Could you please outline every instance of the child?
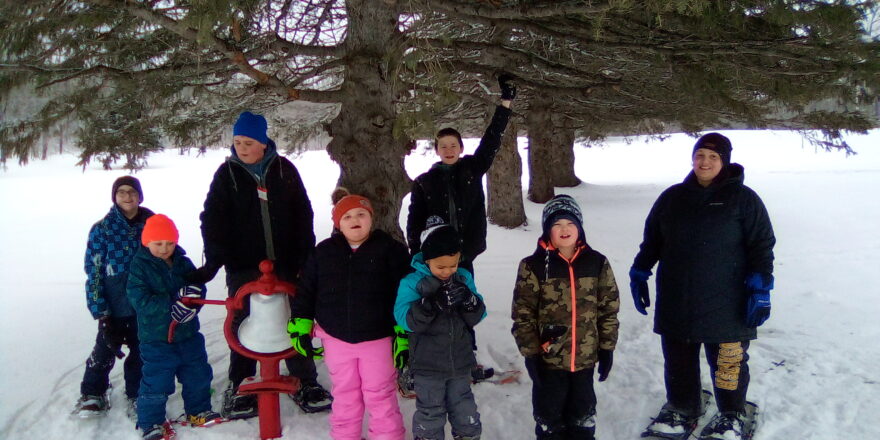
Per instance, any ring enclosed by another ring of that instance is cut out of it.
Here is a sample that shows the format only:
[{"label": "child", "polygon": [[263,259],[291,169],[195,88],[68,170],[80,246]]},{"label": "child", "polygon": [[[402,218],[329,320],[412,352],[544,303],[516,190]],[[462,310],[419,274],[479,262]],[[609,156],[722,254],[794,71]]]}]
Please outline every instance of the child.
[{"label": "child", "polygon": [[412,426],[415,439],[428,440],[444,439],[444,428],[448,414],[454,440],[478,440],[481,434],[480,418],[471,388],[471,371],[477,365],[473,350],[473,327],[485,317],[485,304],[478,293],[471,274],[458,266],[461,253],[460,239],[454,228],[437,217],[431,217],[421,240],[421,251],[412,258],[412,266],[416,269],[401,281],[393,311],[398,325],[411,332],[409,361],[417,396]]},{"label": "child", "polygon": [[154,214],[148,209],[139,205],[144,200],[140,181],[132,176],[121,176],[113,182],[111,196],[114,204],[104,218],[92,226],[89,233],[85,259],[87,305],[92,317],[98,321],[98,332],[94,348],[86,363],[86,367],[81,386],[81,395],[73,412],[78,417],[87,418],[106,414],[110,405],[106,393],[109,387],[109,375],[115,363],[116,357],[122,358],[121,345],[128,345],[129,353],[124,363],[125,392],[128,402],[127,413],[130,418],[135,418],[135,403],[141,378],[141,361],[135,313],[126,296],[125,287],[130,263],[135,253],[140,247],[138,241],[146,219]]},{"label": "child", "polygon": [[536,439],[570,439],[585,440],[594,438],[596,397],[593,387],[594,366],[598,369],[600,382],[606,380],[611,370],[618,331],[617,315],[619,307],[618,289],[608,259],[587,245],[583,231],[581,210],[573,198],[566,195],[559,195],[550,200],[544,208],[542,218],[543,234],[534,253],[521,261],[515,286],[512,311],[513,325],[512,331],[533,383],[532,393],[533,411],[536,423]]},{"label": "child", "polygon": [[[132,260],[126,293],[136,311],[143,364],[143,375],[137,403],[138,426],[142,431],[144,440],[162,439],[165,435],[165,406],[168,396],[175,391],[175,376],[183,386],[182,395],[188,423],[197,426],[210,425],[220,421],[220,415],[211,410],[210,389],[213,372],[207,358],[204,336],[199,332],[198,309],[185,306],[179,299],[183,297],[205,298],[206,289],[204,285],[185,285],[182,275],[196,269],[181,247],[176,246],[179,234],[174,224],[166,215],[156,214],[147,220],[141,239],[143,246]],[[168,330],[172,321],[178,322],[172,343],[168,343]]]},{"label": "child", "polygon": [[[365,407],[369,414],[369,438],[373,440],[404,440],[405,430],[397,401],[395,369],[392,358],[392,338],[394,331],[393,305],[399,280],[408,272],[409,255],[405,246],[382,230],[372,230],[373,209],[368,199],[358,195],[347,195],[347,190],[335,191],[338,198],[332,211],[332,217],[335,230],[331,237],[319,243],[306,262],[292,306],[293,316],[288,328],[293,344],[302,355],[311,358],[324,357],[331,379],[333,402],[330,417],[331,437],[336,440],[360,440]],[[314,349],[311,343],[313,320],[317,321],[316,334],[322,341],[323,348]]]},{"label": "child", "polygon": [[460,133],[452,128],[441,129],[436,135],[434,149],[440,159],[430,170],[417,177],[413,183],[407,223],[407,239],[412,256],[420,251],[420,237],[430,216],[446,218],[462,239],[462,252],[460,266],[473,274],[473,260],[486,249],[486,235],[487,231],[485,200],[482,177],[489,170],[500,147],[502,138],[511,114],[510,105],[516,94],[516,88],[511,82],[512,76],[504,74],[497,78],[501,89],[501,105],[497,106],[492,120],[473,155],[462,156],[463,144]]}]

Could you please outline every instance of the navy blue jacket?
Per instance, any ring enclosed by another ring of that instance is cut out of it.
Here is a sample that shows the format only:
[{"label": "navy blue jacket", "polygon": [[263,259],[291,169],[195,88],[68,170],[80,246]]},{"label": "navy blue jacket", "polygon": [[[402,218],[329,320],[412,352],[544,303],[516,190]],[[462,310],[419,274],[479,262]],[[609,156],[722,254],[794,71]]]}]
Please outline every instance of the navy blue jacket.
[{"label": "navy blue jacket", "polygon": [[744,184],[743,166],[734,163],[725,167],[726,177],[706,187],[700,186],[692,171],[684,181],[665,190],[656,201],[646,220],[643,242],[632,266],[647,272],[659,261],[656,277],[656,306],[654,331],[658,334],[689,342],[716,343],[756,339],[756,329],[745,326],[746,309],[749,293],[744,284],[746,276],[751,273],[772,274],[773,268],[775,237],[767,210],[758,195]]},{"label": "navy blue jacket", "polygon": [[87,277],[85,286],[87,306],[94,319],[110,315],[118,318],[134,316],[134,312],[126,296],[126,284],[129,265],[134,255],[141,247],[141,235],[146,219],[154,213],[145,207],[139,207],[138,214],[130,223],[115,203],[104,217],[90,228],[85,255],[84,267]]}]

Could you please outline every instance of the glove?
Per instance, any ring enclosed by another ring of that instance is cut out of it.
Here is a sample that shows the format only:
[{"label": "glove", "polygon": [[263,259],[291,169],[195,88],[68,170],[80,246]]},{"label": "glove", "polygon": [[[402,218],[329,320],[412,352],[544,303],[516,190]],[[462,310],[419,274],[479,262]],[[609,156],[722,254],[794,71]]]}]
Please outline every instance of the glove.
[{"label": "glove", "polygon": [[763,324],[769,318],[771,309],[770,292],[774,287],[774,278],[771,274],[751,273],[746,278],[745,284],[751,293],[747,303],[746,320],[747,327],[757,327]]},{"label": "glove", "polygon": [[98,319],[98,328],[99,334],[102,334],[105,344],[117,358],[122,359],[125,355],[121,350],[121,345],[125,343],[124,336],[114,324],[110,316],[103,316]]},{"label": "glove", "polygon": [[[205,293],[202,288],[196,285],[188,285],[181,288],[178,292],[178,299],[187,298],[191,298],[202,299],[205,297]],[[202,304],[194,305],[187,305],[185,302],[181,301],[184,305],[188,307],[197,311],[200,311]]]},{"label": "glove", "polygon": [[409,345],[408,336],[405,330],[399,325],[394,326],[395,337],[392,349],[395,368],[399,370],[404,368],[408,365],[409,351]]},{"label": "glove", "polygon": [[446,296],[446,304],[451,307],[460,305],[466,300],[470,299],[473,295],[469,288],[461,282],[452,281],[441,286],[441,294]]},{"label": "glove", "polygon": [[637,311],[644,315],[648,315],[646,309],[651,305],[647,281],[652,274],[650,271],[643,271],[632,267],[629,271],[631,292],[634,300],[635,307]]},{"label": "glove", "polygon": [[183,275],[185,281],[190,284],[206,284],[214,278],[220,267],[215,267],[215,266],[207,264],[193,271],[187,273]]},{"label": "glove", "polygon": [[513,76],[507,73],[502,73],[504,74],[499,75],[498,80],[501,91],[501,100],[512,100],[516,97],[517,91],[515,84],[511,82],[514,78]]},{"label": "glove", "polygon": [[314,348],[312,344],[312,338],[313,320],[304,318],[293,318],[289,321],[287,330],[291,338],[291,344],[299,354],[309,359],[314,359],[318,360],[323,359],[324,347]]},{"label": "glove", "polygon": [[558,338],[562,336],[568,332],[568,327],[560,325],[545,325],[540,332],[540,337],[541,347],[544,353],[549,352],[549,347],[557,342]]},{"label": "glove", "polygon": [[469,292],[470,294],[466,299],[462,301],[459,305],[462,311],[467,312],[472,312],[476,310],[479,304],[478,297],[474,294]]},{"label": "glove", "polygon": [[196,316],[197,312],[194,308],[191,308],[185,305],[178,299],[171,307],[171,316],[173,320],[179,323],[185,323],[190,321]]},{"label": "glove", "polygon": [[608,350],[598,349],[598,370],[599,376],[598,381],[601,382],[605,381],[608,377],[612,368],[613,362],[613,350]]}]

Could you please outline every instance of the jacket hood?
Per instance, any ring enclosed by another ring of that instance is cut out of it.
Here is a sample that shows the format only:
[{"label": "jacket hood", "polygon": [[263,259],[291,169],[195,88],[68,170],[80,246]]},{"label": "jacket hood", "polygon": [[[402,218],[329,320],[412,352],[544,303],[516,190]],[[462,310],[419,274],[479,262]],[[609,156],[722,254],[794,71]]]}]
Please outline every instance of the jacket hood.
[{"label": "jacket hood", "polygon": [[[263,165],[264,166],[269,163],[270,160],[277,156],[277,147],[273,140],[269,139],[267,142],[267,147],[259,165]],[[255,166],[259,164],[255,164],[250,165],[246,164],[238,157],[233,144],[230,147],[231,155],[227,160],[234,161],[245,166]]]},{"label": "jacket hood", "polygon": [[411,265],[418,273],[429,276],[433,276],[427,264],[424,259],[423,254],[420,252],[412,257]]}]

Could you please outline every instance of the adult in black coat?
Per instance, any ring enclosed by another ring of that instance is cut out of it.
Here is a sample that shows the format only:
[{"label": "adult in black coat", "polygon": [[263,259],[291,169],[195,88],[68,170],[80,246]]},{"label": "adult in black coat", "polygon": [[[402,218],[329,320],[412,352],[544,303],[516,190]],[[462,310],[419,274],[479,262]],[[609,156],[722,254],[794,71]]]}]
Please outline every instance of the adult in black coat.
[{"label": "adult in black coat", "polygon": [[647,284],[653,265],[659,261],[656,283],[657,289],[654,331],[662,336],[667,394],[667,407],[689,420],[699,415],[701,389],[699,367],[700,347],[704,345],[714,381],[715,394],[720,416],[706,427],[706,431],[723,432],[728,429],[740,431],[749,379],[747,348],[750,340],[757,338],[756,328],[770,315],[769,291],[773,285],[773,250],[775,239],[768,213],[759,196],[744,184],[744,169],[740,164],[730,164],[731,145],[729,139],[717,133],[709,133],[698,140],[693,151],[693,170],[682,183],[670,187],[660,195],[647,217],[643,241],[630,272],[632,293],[638,310],[645,315],[650,302]]},{"label": "adult in black coat", "polygon": [[413,183],[407,223],[407,239],[411,256],[420,252],[421,239],[420,235],[425,230],[427,218],[437,215],[457,230],[462,240],[462,252],[460,265],[473,273],[473,260],[486,249],[487,226],[485,200],[482,179],[491,166],[500,147],[502,138],[511,114],[510,105],[517,92],[508,75],[503,75],[498,78],[502,93],[501,105],[497,106],[491,122],[487,128],[474,154],[462,156],[463,144],[460,133],[452,128],[444,128],[437,133],[434,148],[440,159],[430,170],[417,177]]},{"label": "adult in black coat", "polygon": [[[233,297],[241,286],[260,277],[259,264],[264,259],[274,260],[275,273],[282,281],[295,282],[302,265],[315,243],[311,203],[296,167],[287,159],[277,154],[275,144],[267,135],[267,122],[262,116],[243,112],[234,126],[232,154],[215,172],[200,218],[205,252],[205,265],[188,276],[188,280],[205,283],[215,276],[220,267],[225,266],[228,295]],[[256,416],[256,400],[253,395],[236,396],[238,385],[246,378],[256,374],[256,361],[231,350],[229,370],[230,387],[226,393],[223,410],[225,416],[232,418],[246,418]],[[308,392],[321,401],[329,393],[319,389],[314,361],[300,356],[285,360],[291,375],[301,378],[303,393]],[[237,328],[249,314],[247,308],[234,317],[233,328]]]}]

